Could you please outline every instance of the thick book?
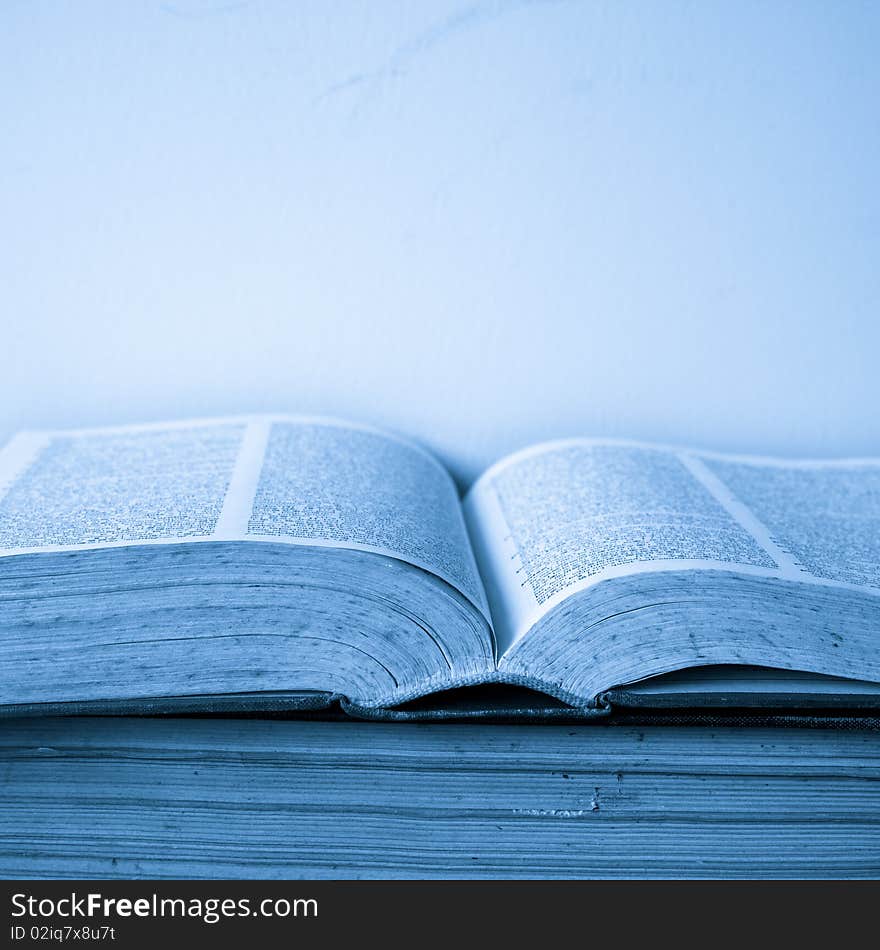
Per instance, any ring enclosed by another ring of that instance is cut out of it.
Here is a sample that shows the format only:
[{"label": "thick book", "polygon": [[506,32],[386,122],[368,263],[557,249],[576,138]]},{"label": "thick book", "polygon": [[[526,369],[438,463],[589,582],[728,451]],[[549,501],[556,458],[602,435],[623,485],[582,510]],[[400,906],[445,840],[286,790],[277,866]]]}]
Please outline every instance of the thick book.
[{"label": "thick book", "polygon": [[484,716],[599,719],[616,710],[733,709],[875,713],[880,709],[880,460],[786,461],[613,440],[573,439],[530,447],[495,464],[461,497],[449,472],[420,445],[372,428],[333,420],[275,415],[60,432],[20,433],[0,453],[0,715],[79,713],[331,713],[390,719]]},{"label": "thick book", "polygon": [[[0,738],[0,878],[85,879],[119,878],[515,878],[876,878],[880,867],[880,739],[865,730],[627,726],[448,723],[405,724],[152,717],[58,719],[5,720]],[[255,947],[275,944],[257,934]]]}]

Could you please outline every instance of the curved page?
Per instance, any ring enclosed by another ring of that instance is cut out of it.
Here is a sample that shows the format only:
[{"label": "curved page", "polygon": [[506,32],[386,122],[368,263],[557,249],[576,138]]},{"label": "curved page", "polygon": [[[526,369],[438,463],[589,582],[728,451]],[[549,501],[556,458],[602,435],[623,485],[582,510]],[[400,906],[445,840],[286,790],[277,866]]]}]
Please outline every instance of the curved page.
[{"label": "curved page", "polygon": [[463,521],[459,497],[450,475],[429,453],[412,443],[373,429],[324,419],[262,416],[18,435],[0,454],[0,556],[149,544],[238,540],[279,542],[366,550],[397,558],[438,576],[458,590],[488,618],[486,600]]}]

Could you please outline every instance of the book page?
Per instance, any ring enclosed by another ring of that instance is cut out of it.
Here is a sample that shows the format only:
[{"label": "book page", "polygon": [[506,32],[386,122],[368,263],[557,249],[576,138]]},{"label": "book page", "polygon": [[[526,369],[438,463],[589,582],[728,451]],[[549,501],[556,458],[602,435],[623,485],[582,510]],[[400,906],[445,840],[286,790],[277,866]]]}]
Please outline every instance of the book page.
[{"label": "book page", "polygon": [[472,489],[464,503],[490,599],[500,652],[510,647],[547,612],[571,594],[606,579],[641,572],[712,568],[786,579],[880,590],[880,463],[784,463],[637,443],[595,440],[569,440],[525,450],[491,468]]},{"label": "book page", "polygon": [[373,551],[405,561],[446,580],[487,616],[486,600],[466,532],[457,491],[449,473],[427,452],[415,445],[373,429],[328,420],[278,416],[263,416],[19,435],[0,453],[0,556],[131,545],[240,540],[342,547]]},{"label": "book page", "polygon": [[247,539],[315,543],[371,550],[397,557],[441,577],[466,596],[488,618],[488,607],[466,529],[457,490],[450,475],[430,454],[415,445],[368,428],[304,421],[277,419],[271,422],[267,435],[265,452],[246,529]]},{"label": "book page", "polygon": [[780,560],[785,559],[801,578],[880,591],[880,460],[856,460],[787,462],[769,459],[704,455],[701,462],[753,516],[756,523],[764,526]]},{"label": "book page", "polygon": [[216,533],[244,441],[246,422],[194,422],[166,425],[125,427],[67,432],[25,433],[16,437],[0,454],[0,555],[132,544],[207,539]]}]

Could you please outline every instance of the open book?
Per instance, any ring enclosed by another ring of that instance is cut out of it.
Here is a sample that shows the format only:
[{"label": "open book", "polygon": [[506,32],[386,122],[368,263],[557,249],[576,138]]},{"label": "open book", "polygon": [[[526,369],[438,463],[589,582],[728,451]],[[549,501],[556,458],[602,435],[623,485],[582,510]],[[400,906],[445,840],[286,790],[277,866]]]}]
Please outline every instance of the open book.
[{"label": "open book", "polygon": [[616,706],[763,706],[880,708],[880,460],[783,462],[608,440],[569,440],[529,448],[490,467],[461,501],[451,475],[420,446],[367,427],[321,419],[269,416],[18,435],[0,453],[0,713],[315,710],[338,705],[354,715],[398,717],[489,712],[495,699],[517,714],[597,716]]}]

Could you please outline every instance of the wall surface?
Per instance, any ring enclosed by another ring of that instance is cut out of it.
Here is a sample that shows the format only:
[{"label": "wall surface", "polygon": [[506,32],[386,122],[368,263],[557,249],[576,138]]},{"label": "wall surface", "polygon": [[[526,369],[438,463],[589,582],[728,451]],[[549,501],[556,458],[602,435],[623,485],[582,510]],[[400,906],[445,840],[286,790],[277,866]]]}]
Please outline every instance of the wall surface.
[{"label": "wall surface", "polygon": [[620,435],[783,454],[880,454],[880,56],[880,5],[873,3],[530,2],[526,0],[354,3],[193,0],[47,3],[5,0],[0,21],[0,441],[19,428],[75,426],[267,409],[353,416],[415,434],[441,453],[464,483],[497,456],[534,440],[576,433]]}]

